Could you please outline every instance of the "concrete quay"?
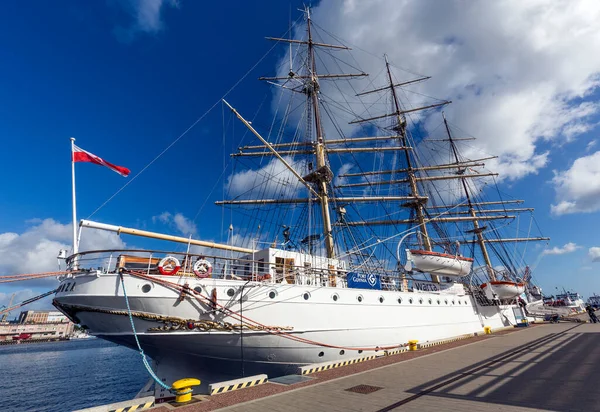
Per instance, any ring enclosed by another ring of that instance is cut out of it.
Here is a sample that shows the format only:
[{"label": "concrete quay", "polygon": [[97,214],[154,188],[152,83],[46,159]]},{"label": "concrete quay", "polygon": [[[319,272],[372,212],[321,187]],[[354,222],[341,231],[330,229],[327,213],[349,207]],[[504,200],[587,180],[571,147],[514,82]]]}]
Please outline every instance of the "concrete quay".
[{"label": "concrete quay", "polygon": [[289,385],[270,382],[259,386],[208,397],[194,397],[200,402],[175,407],[165,404],[154,407],[153,411],[197,412],[215,410],[238,412],[319,411],[466,411],[596,411],[600,402],[600,393],[594,390],[600,376],[600,324],[565,323],[534,325],[437,346],[380,358],[370,361],[307,375],[314,379]]}]

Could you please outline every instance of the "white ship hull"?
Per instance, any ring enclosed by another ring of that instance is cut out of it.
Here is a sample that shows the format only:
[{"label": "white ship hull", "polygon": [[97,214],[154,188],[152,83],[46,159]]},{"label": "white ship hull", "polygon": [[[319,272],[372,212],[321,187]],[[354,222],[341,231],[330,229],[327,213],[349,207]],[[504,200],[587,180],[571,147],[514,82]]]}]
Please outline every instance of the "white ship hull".
[{"label": "white ship hull", "polygon": [[[211,305],[188,298],[178,303],[178,292],[149,281],[125,275],[125,285],[132,312],[158,315],[158,320],[133,317],[140,342],[145,352],[159,363],[158,374],[168,382],[182,377],[193,376],[203,379],[208,375],[236,375],[265,372],[276,374],[294,373],[298,365],[344,359],[375,353],[374,347],[402,346],[412,339],[426,342],[482,331],[484,326],[497,328],[514,325],[513,306],[476,306],[471,296],[436,293],[421,293],[277,284],[266,284],[220,279],[188,279],[191,289],[201,287],[203,296],[211,297],[213,288],[217,290],[217,303],[237,312],[243,309],[243,316],[268,326],[285,327],[290,335],[320,343],[344,348],[333,348],[291,340],[274,333],[248,330],[204,330],[183,328],[153,332],[148,329],[168,326],[167,317],[192,320],[199,324],[203,320],[239,324],[239,320],[212,309]],[[91,334],[125,345],[134,346],[133,334],[119,277],[113,274],[85,274],[62,280],[62,284],[72,284],[56,295],[54,304],[88,329]],[[160,278],[183,285],[186,281],[182,278],[164,276]],[[233,288],[232,298],[226,293]],[[268,295],[275,291],[274,299]]]}]

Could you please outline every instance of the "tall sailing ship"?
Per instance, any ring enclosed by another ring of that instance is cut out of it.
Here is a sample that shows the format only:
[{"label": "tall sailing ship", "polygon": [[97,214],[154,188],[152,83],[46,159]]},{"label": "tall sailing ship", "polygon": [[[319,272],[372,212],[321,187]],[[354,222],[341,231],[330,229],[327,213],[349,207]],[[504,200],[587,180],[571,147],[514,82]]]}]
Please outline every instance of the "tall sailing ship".
[{"label": "tall sailing ship", "polygon": [[[382,75],[363,84],[367,73],[327,73],[326,66],[344,69],[339,54],[348,52],[349,46],[323,41],[307,9],[296,38],[269,38],[289,45],[289,60],[277,76],[260,78],[273,86],[280,103],[271,128],[256,127],[226,101],[232,121],[243,123],[256,142],[243,145],[231,157],[235,165],[249,167],[250,183],[216,204],[233,210],[229,241],[223,244],[156,233],[84,220],[78,225],[83,234],[90,228],[171,241],[168,251],[146,250],[78,251],[75,236],[74,253],[65,260],[71,272],[60,279],[61,283],[53,302],[56,307],[95,336],[134,348],[140,347],[155,361],[156,375],[167,383],[189,375],[207,382],[221,374],[236,376],[265,373],[271,376],[294,373],[299,365],[346,359],[404,347],[410,339],[425,342],[514,325],[521,295],[532,287],[530,271],[516,245],[548,238],[527,235],[507,236],[508,231],[529,208],[516,207],[523,201],[500,197],[495,174],[482,169],[494,157],[473,158],[462,154],[469,136],[457,135],[441,111],[450,101],[437,100],[413,107],[404,97],[428,77],[398,79],[386,57],[382,63]],[[441,136],[422,137],[424,119],[439,119]]]}]

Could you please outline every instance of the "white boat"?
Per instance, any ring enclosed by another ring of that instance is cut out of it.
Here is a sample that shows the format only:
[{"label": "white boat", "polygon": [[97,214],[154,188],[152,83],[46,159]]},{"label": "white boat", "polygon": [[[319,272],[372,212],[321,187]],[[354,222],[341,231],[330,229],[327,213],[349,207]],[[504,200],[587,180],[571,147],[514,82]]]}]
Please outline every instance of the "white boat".
[{"label": "white boat", "polygon": [[437,275],[456,277],[463,277],[470,273],[474,259],[462,256],[423,250],[409,250],[407,259],[412,261],[414,266],[418,271],[425,272]]},{"label": "white boat", "polygon": [[509,299],[514,298],[522,294],[525,290],[525,283],[520,283],[508,281],[490,281],[485,283],[480,286],[481,288],[489,299]]},{"label": "white boat", "polygon": [[[509,301],[489,302],[475,285],[495,279],[494,268],[501,262],[492,249],[486,250],[488,242],[548,240],[544,238],[505,239],[500,236],[519,209],[504,208],[515,201],[498,199],[499,190],[490,190],[491,200],[479,189],[473,191],[465,182],[475,182],[492,174],[477,171],[484,159],[464,159],[444,117],[446,135],[438,141],[445,149],[434,153],[455,153],[451,163],[422,164],[416,150],[426,150],[428,142],[416,142],[410,131],[422,126],[410,123],[396,95],[397,89],[425,78],[393,81],[393,68],[385,58],[385,79],[373,79],[356,90],[377,86],[358,95],[389,94],[393,113],[371,117],[363,113],[350,123],[368,124],[369,137],[326,137],[320,108],[328,109],[327,88],[319,79],[362,77],[364,73],[321,76],[317,48],[346,49],[344,45],[329,45],[313,41],[314,28],[308,8],[305,12],[306,37],[290,41],[298,47],[298,67],[290,67],[287,77],[264,78],[293,95],[301,94],[306,114],[296,122],[307,129],[281,127],[281,134],[265,138],[231,106],[233,120],[240,120],[257,139],[256,145],[241,146],[232,158],[259,159],[248,170],[262,179],[254,193],[246,183],[243,196],[235,193],[216,204],[235,208],[252,208],[252,213],[236,213],[228,235],[239,225],[257,233],[223,244],[89,221],[76,222],[74,199],[74,227],[80,227],[82,237],[91,229],[163,240],[169,244],[160,250],[78,250],[78,234],[74,229],[72,254],[65,260],[70,271],[62,277],[53,304],[92,335],[137,349],[136,336],[143,351],[153,359],[156,375],[167,384],[184,377],[199,377],[205,385],[220,378],[266,373],[271,377],[296,372],[297,366],[374,354],[405,347],[409,339],[425,342],[514,325],[516,305]],[[431,182],[452,179],[461,184],[455,198],[460,204],[447,204]],[[434,246],[450,250],[458,237],[463,244],[473,245],[473,259],[433,252]],[[418,271],[401,262],[397,252],[407,246]],[[409,110],[438,115],[434,110],[450,102],[440,101]],[[487,269],[483,274],[470,273],[474,260]],[[516,277],[521,269],[507,266],[504,270]],[[341,100],[332,99],[332,106],[339,107]],[[168,396],[157,387],[157,397]],[[487,206],[502,205],[502,212]],[[373,165],[371,172],[361,169]]]}]

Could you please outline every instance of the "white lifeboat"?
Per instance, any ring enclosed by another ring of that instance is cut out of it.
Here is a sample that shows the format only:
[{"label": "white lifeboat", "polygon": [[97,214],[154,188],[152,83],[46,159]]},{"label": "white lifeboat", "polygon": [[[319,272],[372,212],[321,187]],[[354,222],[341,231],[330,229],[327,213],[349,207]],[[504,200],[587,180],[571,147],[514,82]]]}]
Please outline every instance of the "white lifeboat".
[{"label": "white lifeboat", "polygon": [[495,298],[502,299],[508,299],[513,298],[522,294],[525,290],[525,284],[508,281],[491,281],[480,286],[482,290],[483,289],[487,297],[491,299]]},{"label": "white lifeboat", "polygon": [[407,258],[414,264],[415,268],[419,271],[442,276],[458,277],[467,276],[470,272],[474,259],[457,255],[421,250],[407,250]]}]

